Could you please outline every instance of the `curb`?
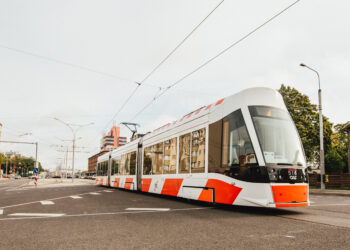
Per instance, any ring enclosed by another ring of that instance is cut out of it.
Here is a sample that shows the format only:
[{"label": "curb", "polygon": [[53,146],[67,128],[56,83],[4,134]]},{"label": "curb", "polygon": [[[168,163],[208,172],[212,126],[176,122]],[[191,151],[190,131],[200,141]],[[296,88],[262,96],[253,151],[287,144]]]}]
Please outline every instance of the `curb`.
[{"label": "curb", "polygon": [[349,193],[339,192],[326,192],[328,191],[324,192],[318,191],[314,192],[310,190],[309,193],[309,194],[316,195],[328,195],[343,196],[350,196],[350,191]]}]

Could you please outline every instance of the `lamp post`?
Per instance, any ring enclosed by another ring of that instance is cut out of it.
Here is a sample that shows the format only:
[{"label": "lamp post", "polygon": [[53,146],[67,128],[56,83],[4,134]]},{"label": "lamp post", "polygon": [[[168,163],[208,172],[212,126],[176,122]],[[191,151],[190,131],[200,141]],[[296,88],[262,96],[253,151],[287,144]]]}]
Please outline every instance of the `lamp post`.
[{"label": "lamp post", "polygon": [[325,173],[324,156],[324,152],[323,133],[323,126],[322,107],[321,91],[320,80],[320,76],[318,72],[314,69],[302,63],[300,65],[301,67],[305,67],[312,71],[316,73],[318,78],[318,84],[319,90],[318,88],[318,93],[319,107],[318,105],[319,110],[319,114],[320,134],[320,162],[321,182],[321,191],[324,191],[325,189],[325,184],[323,181],[323,180]]},{"label": "lamp post", "polygon": [[[77,139],[76,136],[77,132],[82,128],[93,124],[95,123],[84,124],[86,125],[70,124],[65,122],[57,118],[52,118],[62,123],[68,127],[71,131],[73,135],[72,146],[72,182],[74,182],[74,164],[75,148],[75,144]],[[75,129],[72,127],[76,127]]]}]

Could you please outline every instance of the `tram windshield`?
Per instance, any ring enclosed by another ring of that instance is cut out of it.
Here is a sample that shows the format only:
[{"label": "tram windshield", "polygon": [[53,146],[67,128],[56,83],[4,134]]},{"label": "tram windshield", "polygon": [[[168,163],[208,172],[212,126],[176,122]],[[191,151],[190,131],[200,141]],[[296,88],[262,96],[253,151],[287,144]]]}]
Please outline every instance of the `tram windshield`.
[{"label": "tram windshield", "polygon": [[250,106],[249,108],[264,157],[266,164],[279,165],[292,165],[305,166],[305,160],[299,136],[295,127],[287,111],[280,109],[271,107],[259,106]]}]

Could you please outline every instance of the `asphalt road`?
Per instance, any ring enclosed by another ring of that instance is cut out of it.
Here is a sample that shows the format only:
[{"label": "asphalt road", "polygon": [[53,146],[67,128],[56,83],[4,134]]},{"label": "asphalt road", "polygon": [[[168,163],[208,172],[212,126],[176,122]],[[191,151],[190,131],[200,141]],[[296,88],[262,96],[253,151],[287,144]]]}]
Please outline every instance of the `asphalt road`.
[{"label": "asphalt road", "polygon": [[[332,196],[311,196],[312,207],[285,209],[268,209],[243,207],[221,206],[212,207],[206,204],[114,189],[108,189],[91,185],[87,186],[61,187],[57,188],[40,188],[23,190],[19,187],[2,190],[0,196],[0,205],[3,215],[0,210],[0,249],[7,249],[286,249],[350,249],[350,197]],[[53,203],[46,205],[39,202],[44,200]],[[54,215],[59,217],[46,217]]]}]

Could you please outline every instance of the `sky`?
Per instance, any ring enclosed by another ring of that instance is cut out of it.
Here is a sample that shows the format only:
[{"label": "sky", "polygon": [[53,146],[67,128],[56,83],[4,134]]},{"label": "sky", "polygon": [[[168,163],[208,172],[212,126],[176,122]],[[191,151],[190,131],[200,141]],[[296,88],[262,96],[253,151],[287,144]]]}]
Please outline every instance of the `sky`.
[{"label": "sky", "polygon": [[[0,0],[0,121],[3,125],[1,140],[31,141],[39,143],[39,160],[45,169],[54,169],[63,159],[62,146],[71,146],[71,142],[72,134],[68,127],[52,118],[57,118],[68,123],[84,125],[94,123],[77,131],[77,146],[82,147],[76,155],[75,168],[82,170],[87,170],[87,158],[98,151],[102,133],[111,128],[113,117],[136,87],[135,82],[141,82],[193,29],[221,2],[216,0],[63,0]],[[350,106],[349,70],[350,66],[350,20],[349,15],[350,1],[302,0],[283,14],[209,64],[168,91],[133,120],[131,119],[164,88],[173,83],[242,37],[293,2],[289,0],[225,0],[215,11],[163,65],[148,78],[117,116],[114,122],[136,122],[140,125],[139,132],[147,132],[179,118],[195,109],[250,87],[268,87],[277,89],[283,84],[293,87],[310,97],[312,103],[317,104],[317,77],[315,73],[298,65],[302,62],[320,72],[324,114],[335,124],[350,121],[349,113],[344,111]],[[0,152],[14,151],[29,156],[34,156],[34,146],[1,143]],[[122,135],[131,136],[126,128],[121,128]]]}]

